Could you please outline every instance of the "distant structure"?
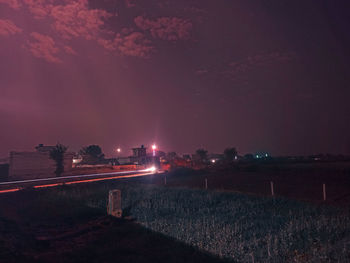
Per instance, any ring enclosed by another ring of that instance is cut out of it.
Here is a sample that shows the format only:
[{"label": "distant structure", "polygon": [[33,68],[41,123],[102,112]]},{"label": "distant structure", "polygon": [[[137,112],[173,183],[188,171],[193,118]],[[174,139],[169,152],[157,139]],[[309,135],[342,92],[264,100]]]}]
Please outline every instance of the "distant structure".
[{"label": "distant structure", "polygon": [[141,147],[132,148],[132,152],[133,154],[132,156],[124,157],[119,157],[118,160],[119,164],[123,165],[124,164],[130,164],[145,165],[155,163],[155,164],[159,164],[160,163],[160,159],[159,155],[162,155],[163,152],[157,151],[156,152],[155,156],[153,156],[153,153],[147,154],[147,148],[143,145],[141,145]]},{"label": "distant structure", "polygon": [[[31,179],[51,177],[55,176],[56,165],[55,161],[50,158],[50,151],[56,147],[54,146],[44,146],[43,144],[39,144],[39,145],[35,147],[36,151],[30,152],[10,152],[9,161],[9,178],[14,179]],[[72,165],[73,159],[74,154],[67,152],[64,156],[64,172],[68,172],[72,169]]]},{"label": "distant structure", "polygon": [[190,162],[192,159],[190,154],[183,154],[182,158],[187,161]]},{"label": "distant structure", "polygon": [[0,158],[0,165],[4,164],[8,164],[9,162],[9,158]]},{"label": "distant structure", "polygon": [[55,146],[46,146],[43,144],[39,144],[39,145],[35,147],[36,151],[39,152],[43,152],[41,153],[45,152],[49,152],[55,148]]},{"label": "distant structure", "polygon": [[146,157],[147,155],[146,149],[148,149],[143,146],[145,145],[141,145],[141,147],[137,148],[132,148],[133,153],[133,157],[139,158]]},{"label": "distant structure", "polygon": [[211,153],[213,154],[208,154],[208,159],[212,164],[217,162],[222,161],[224,160],[224,156],[223,154],[219,154]]},{"label": "distant structure", "polygon": [[254,158],[257,159],[262,159],[271,157],[270,154],[269,154],[266,152],[258,152],[254,154]]}]

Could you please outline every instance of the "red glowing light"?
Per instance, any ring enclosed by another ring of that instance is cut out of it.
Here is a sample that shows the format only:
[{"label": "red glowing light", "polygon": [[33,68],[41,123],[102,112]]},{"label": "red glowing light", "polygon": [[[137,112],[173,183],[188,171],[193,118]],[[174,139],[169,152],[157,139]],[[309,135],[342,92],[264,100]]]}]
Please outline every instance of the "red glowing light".
[{"label": "red glowing light", "polygon": [[21,190],[20,188],[16,188],[12,189],[0,190],[0,194],[5,193],[15,192]]}]

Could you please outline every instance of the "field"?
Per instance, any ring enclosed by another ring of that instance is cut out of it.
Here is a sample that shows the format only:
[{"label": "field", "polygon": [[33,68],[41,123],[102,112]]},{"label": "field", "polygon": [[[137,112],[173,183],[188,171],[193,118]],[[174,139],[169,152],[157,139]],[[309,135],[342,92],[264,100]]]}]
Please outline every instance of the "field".
[{"label": "field", "polygon": [[41,190],[30,190],[1,195],[0,200],[0,263],[15,262],[124,262],[193,262],[218,263],[223,261],[214,256],[204,253],[173,239],[146,229],[133,221],[127,220],[119,220],[106,216],[106,209],[96,205],[96,200],[100,204],[104,203],[108,188],[115,186],[104,184],[94,184],[75,187],[64,187]]},{"label": "field", "polygon": [[[152,182],[162,181],[156,176],[117,182],[109,182],[60,187],[42,190],[32,190],[0,196],[0,249],[2,258],[25,261],[36,260],[44,262],[108,262],[129,260],[139,262],[164,261],[177,262],[218,262],[222,260],[236,262],[350,262],[350,209],[315,205],[284,199],[218,191],[207,191],[202,189],[174,188],[153,185]],[[107,196],[109,189],[122,189],[123,215],[132,218],[136,221],[116,220],[105,216]]]},{"label": "field", "polygon": [[[350,205],[350,162],[322,163],[304,163],[254,162],[256,163],[240,164],[229,166],[214,166],[209,169],[196,171],[181,169],[175,173],[169,173],[167,176],[167,186],[172,187],[182,187],[203,189],[205,186],[205,179],[207,179],[208,189],[212,190],[231,191],[256,194],[260,196],[271,196],[270,182],[274,182],[274,192],[276,196],[310,202],[318,204],[322,203],[345,206]],[[154,184],[164,185],[164,178],[159,178],[154,180]],[[326,184],[326,191],[327,201],[323,202],[323,184]]]}]

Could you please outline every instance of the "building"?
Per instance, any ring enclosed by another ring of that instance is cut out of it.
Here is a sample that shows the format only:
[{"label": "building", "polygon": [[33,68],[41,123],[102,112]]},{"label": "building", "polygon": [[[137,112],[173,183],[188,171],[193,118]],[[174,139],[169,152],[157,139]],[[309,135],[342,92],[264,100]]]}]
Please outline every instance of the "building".
[{"label": "building", "polygon": [[[9,178],[14,179],[25,179],[44,178],[51,177],[55,176],[56,165],[55,161],[50,158],[50,151],[56,147],[54,146],[46,146],[39,144],[36,148],[35,146],[36,151],[30,152],[10,152],[9,163]],[[75,154],[67,152],[64,156],[64,172],[67,173],[72,169],[73,156]]]},{"label": "building", "polygon": [[145,145],[141,145],[141,147],[139,148],[132,148],[133,153],[133,157],[141,158],[146,156],[147,154],[147,150],[145,149],[148,149],[143,146]]},{"label": "building", "polygon": [[142,145],[141,146],[141,147],[136,148],[132,148],[133,155],[128,157],[119,157],[118,160],[119,164],[123,165],[128,164],[146,165],[151,164],[159,164],[160,162],[160,158],[157,153],[155,157],[151,154],[147,154],[147,148]]},{"label": "building", "polygon": [[149,163],[149,159],[147,155],[147,148],[142,145],[138,148],[132,148],[133,156],[131,156],[129,157],[132,163],[135,164],[143,165]]},{"label": "building", "polygon": [[54,148],[55,150],[55,146],[45,146],[44,144],[40,144],[34,148],[37,150],[35,151],[40,152],[49,152],[53,150]]}]

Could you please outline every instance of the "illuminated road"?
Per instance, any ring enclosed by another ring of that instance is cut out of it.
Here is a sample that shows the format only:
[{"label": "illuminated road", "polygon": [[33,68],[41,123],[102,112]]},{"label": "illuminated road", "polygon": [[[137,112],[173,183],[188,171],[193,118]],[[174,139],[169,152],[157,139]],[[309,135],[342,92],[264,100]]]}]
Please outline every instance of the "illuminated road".
[{"label": "illuminated road", "polygon": [[[18,187],[14,188],[0,190],[0,194],[3,193],[15,192],[24,189],[23,185],[28,184],[48,182],[53,182],[49,184],[30,185],[30,187],[37,188],[41,188],[52,187],[62,185],[68,185],[82,183],[94,182],[99,181],[120,179],[127,178],[132,178],[146,176],[151,175],[156,173],[150,169],[143,169],[145,170],[124,171],[120,172],[104,173],[89,174],[83,175],[68,176],[47,178],[35,179],[14,181],[0,182],[0,186],[2,185],[6,186],[15,185],[19,185]],[[90,178],[92,177],[96,177],[98,178],[86,179],[84,178]],[[70,181],[58,182],[62,180],[68,180]],[[80,180],[74,180],[78,178]],[[52,183],[56,181],[58,183]]]}]

